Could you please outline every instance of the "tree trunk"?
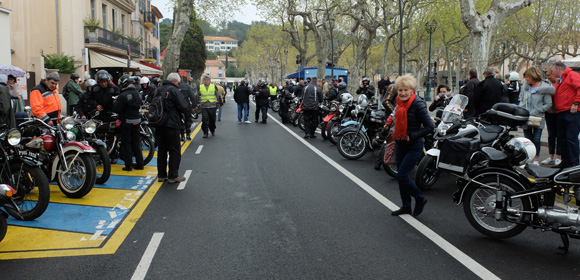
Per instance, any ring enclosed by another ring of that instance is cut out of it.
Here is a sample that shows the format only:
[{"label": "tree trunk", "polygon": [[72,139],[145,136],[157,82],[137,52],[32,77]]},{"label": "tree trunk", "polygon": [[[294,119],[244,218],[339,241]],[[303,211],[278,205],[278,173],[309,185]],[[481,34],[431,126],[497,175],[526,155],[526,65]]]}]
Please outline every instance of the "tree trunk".
[{"label": "tree trunk", "polygon": [[178,0],[175,9],[176,9],[173,32],[169,40],[165,53],[162,69],[164,80],[171,72],[176,72],[179,67],[180,51],[184,37],[190,25],[190,21],[191,9],[193,8],[194,0]]}]

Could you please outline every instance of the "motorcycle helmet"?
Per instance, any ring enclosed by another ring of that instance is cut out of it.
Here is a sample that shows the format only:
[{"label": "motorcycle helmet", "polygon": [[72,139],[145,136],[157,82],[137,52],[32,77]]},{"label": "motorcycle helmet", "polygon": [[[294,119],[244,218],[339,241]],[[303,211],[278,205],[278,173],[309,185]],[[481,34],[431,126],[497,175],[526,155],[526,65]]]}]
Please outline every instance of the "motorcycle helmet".
[{"label": "motorcycle helmet", "polygon": [[154,78],[153,78],[152,82],[154,83],[152,84],[159,85],[160,82],[161,84],[161,79],[157,77],[156,77]]},{"label": "motorcycle helmet", "polygon": [[127,74],[122,75],[118,81],[118,85],[122,88],[125,88],[131,84],[135,84],[136,82],[136,78]]},{"label": "motorcycle helmet", "polygon": [[518,72],[510,72],[509,75],[509,81],[518,81],[520,78],[520,76]]},{"label": "motorcycle helmet", "polygon": [[87,79],[89,80],[85,81],[85,87],[93,87],[98,83],[93,79]]},{"label": "motorcycle helmet", "polygon": [[341,82],[338,84],[338,88],[339,90],[346,89],[346,85],[347,86],[345,82]]},{"label": "motorcycle helmet", "polygon": [[102,81],[109,82],[110,80],[110,74],[105,70],[99,70],[96,75],[95,77],[98,82]]},{"label": "motorcycle helmet", "polygon": [[72,73],[70,76],[70,80],[75,80],[80,78],[80,76],[76,73]]},{"label": "motorcycle helmet", "polygon": [[150,82],[149,78],[145,77],[142,77],[140,80],[140,84],[149,84]]},{"label": "motorcycle helmet", "polygon": [[278,86],[278,90],[282,91],[281,90],[284,88],[282,86]]},{"label": "motorcycle helmet", "polygon": [[362,81],[363,84],[368,84],[366,85],[370,84],[370,78],[366,77],[364,77]]},{"label": "motorcycle helmet", "polygon": [[358,104],[361,108],[366,108],[368,104],[368,97],[366,95],[362,94],[360,96],[359,94],[358,101],[357,100]]},{"label": "motorcycle helmet", "polygon": [[261,82],[260,86],[263,88],[268,86],[267,82],[263,81],[264,82]]},{"label": "motorcycle helmet", "polygon": [[520,165],[525,164],[531,162],[534,158],[536,154],[536,150],[535,146],[532,141],[524,137],[517,137],[512,139],[506,144],[504,148],[507,154],[509,155],[511,163],[515,165]]},{"label": "motorcycle helmet", "polygon": [[340,95],[340,99],[342,104],[346,104],[351,102],[353,101],[353,97],[349,92],[345,92]]}]

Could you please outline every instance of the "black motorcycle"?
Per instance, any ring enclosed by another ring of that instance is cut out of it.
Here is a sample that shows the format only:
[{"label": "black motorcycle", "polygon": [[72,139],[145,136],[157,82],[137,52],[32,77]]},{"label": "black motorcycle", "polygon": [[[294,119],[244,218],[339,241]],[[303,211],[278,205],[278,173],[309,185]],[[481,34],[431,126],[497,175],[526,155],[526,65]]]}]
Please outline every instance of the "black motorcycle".
[{"label": "black motorcycle", "polygon": [[110,177],[111,169],[111,162],[108,153],[106,143],[95,136],[95,131],[98,126],[102,125],[102,121],[98,120],[75,119],[71,118],[65,118],[62,122],[64,126],[69,128],[69,130],[75,134],[78,141],[85,142],[97,151],[92,156],[95,162],[97,175],[95,184],[103,184],[107,182]]}]

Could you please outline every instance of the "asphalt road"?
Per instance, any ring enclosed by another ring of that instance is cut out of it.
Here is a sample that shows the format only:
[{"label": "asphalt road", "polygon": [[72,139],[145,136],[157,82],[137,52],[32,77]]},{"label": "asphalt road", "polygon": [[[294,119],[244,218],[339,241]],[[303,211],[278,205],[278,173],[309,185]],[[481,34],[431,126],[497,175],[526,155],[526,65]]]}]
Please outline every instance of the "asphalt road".
[{"label": "asphalt road", "polygon": [[190,170],[192,174],[182,190],[177,190],[178,184],[163,185],[141,218],[115,254],[0,261],[0,279],[247,279],[541,279],[570,279],[579,277],[580,245],[572,239],[568,255],[555,254],[561,240],[557,234],[528,229],[518,236],[507,240],[494,240],[484,237],[469,225],[461,207],[454,204],[450,198],[456,187],[452,176],[446,176],[424,195],[430,199],[423,214],[416,219],[409,216],[393,217],[389,213],[400,205],[397,181],[382,171],[374,171],[372,153],[356,161],[345,160],[333,145],[319,138],[304,140],[299,128],[280,124],[276,113],[270,112],[269,124],[238,124],[235,106],[230,93],[215,135],[203,140],[199,132],[183,156],[180,174]]}]

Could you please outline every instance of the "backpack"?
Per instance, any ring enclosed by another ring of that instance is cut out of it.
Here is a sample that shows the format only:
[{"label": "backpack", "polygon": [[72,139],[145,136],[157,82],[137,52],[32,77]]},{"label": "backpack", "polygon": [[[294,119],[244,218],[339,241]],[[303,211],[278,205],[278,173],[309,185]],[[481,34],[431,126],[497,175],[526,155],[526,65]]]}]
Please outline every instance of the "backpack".
[{"label": "backpack", "polygon": [[164,106],[165,100],[171,88],[167,87],[164,91],[158,91],[153,97],[149,105],[147,117],[149,122],[149,126],[157,128],[164,126],[167,122],[169,118],[169,113],[165,110]]},{"label": "backpack", "polygon": [[[64,87],[61,94],[65,99],[66,100],[68,100],[69,96],[68,87],[68,82]],[[70,81],[69,82],[70,84]]]}]

